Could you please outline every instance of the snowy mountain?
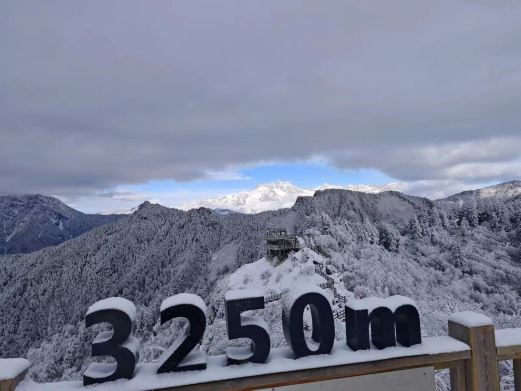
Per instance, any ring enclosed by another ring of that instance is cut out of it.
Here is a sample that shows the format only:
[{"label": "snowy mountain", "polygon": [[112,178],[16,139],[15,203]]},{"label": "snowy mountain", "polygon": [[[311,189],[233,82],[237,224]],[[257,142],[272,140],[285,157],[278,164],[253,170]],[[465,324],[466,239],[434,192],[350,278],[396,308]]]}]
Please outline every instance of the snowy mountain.
[{"label": "snowy mountain", "polygon": [[[315,261],[329,266],[336,291],[347,298],[401,294],[412,298],[418,303],[425,335],[446,334],[447,317],[452,311],[475,310],[489,314],[499,327],[521,326],[521,198],[497,199],[493,197],[478,199],[471,203],[441,203],[392,191],[373,194],[337,189],[318,190],[313,196],[300,196],[291,208],[252,214],[224,213],[203,208],[183,211],[145,203],[128,218],[98,227],[61,245],[26,254],[0,256],[0,351],[7,356],[27,357],[34,363],[30,375],[37,380],[75,379],[88,362],[89,344],[96,332],[85,328],[83,319],[88,306],[100,299],[112,296],[121,296],[133,301],[138,307],[136,334],[144,343],[140,360],[147,362],[156,360],[162,348],[169,346],[179,331],[179,324],[161,326],[158,320],[160,302],[170,295],[182,292],[196,293],[203,297],[209,309],[209,324],[202,345],[212,354],[222,353],[228,343],[224,323],[223,293],[230,288],[255,287],[264,289],[267,295],[279,294],[306,281],[321,283],[324,278],[315,270]],[[281,263],[265,259],[265,229],[283,227],[298,236],[302,249]],[[269,323],[274,348],[285,343],[280,327],[280,301],[274,301],[256,313]],[[328,287],[330,299],[336,310],[341,309]],[[343,338],[343,327],[337,327],[339,339]]]},{"label": "snowy mountain", "polygon": [[114,215],[108,216],[84,214],[67,206],[67,205],[55,198],[41,195],[21,195],[19,196],[0,196],[0,224],[2,228],[0,232],[0,254],[24,253],[34,251],[49,246],[56,245],[81,234],[97,226],[117,220],[120,216]]},{"label": "snowy mountain", "polygon": [[505,199],[515,197],[521,195],[521,181],[511,181],[496,185],[475,190],[471,190],[462,192],[451,196],[445,199],[451,201],[467,201],[474,198],[488,198]]},{"label": "snowy mountain", "polygon": [[391,190],[396,191],[403,187],[399,184],[393,183],[381,186],[371,185],[336,185],[326,184],[313,188],[302,188],[285,181],[277,181],[277,182],[258,185],[254,189],[226,195],[222,197],[187,203],[181,206],[181,209],[187,210],[202,207],[235,211],[245,213],[256,213],[264,211],[291,207],[299,196],[312,196],[317,190],[334,189],[340,189],[364,192],[367,193],[377,193]]}]

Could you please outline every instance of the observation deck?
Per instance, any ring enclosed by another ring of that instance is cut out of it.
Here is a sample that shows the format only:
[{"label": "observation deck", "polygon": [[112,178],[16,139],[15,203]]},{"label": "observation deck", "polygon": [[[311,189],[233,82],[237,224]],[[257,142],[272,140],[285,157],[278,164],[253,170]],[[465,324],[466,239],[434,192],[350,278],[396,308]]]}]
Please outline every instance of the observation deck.
[{"label": "observation deck", "polygon": [[268,258],[277,258],[280,260],[286,259],[290,252],[298,251],[299,247],[297,237],[292,235],[288,234],[286,230],[280,229],[275,230],[268,230],[266,234],[266,254]]}]

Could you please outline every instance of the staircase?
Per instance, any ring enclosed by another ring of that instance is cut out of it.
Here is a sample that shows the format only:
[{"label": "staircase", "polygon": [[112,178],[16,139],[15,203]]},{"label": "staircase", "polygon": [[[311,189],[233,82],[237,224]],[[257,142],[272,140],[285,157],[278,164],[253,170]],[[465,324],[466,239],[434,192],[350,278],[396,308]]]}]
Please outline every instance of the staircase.
[{"label": "staircase", "polygon": [[[328,260],[327,259],[325,269],[323,263],[318,262],[314,261],[314,272],[324,278],[327,281],[318,285],[324,289],[329,289],[333,293],[334,301],[339,304],[347,304],[347,297],[339,294],[334,284],[334,280],[331,276],[333,273],[331,266],[332,265],[331,260]],[[279,293],[276,293],[266,296],[264,300],[265,305],[275,302],[281,299],[284,294],[288,292],[286,290]],[[340,320],[344,320],[345,316],[345,308],[338,308],[333,310],[334,319]],[[304,330],[309,330],[310,326],[304,322]]]},{"label": "staircase", "polygon": [[315,264],[315,273],[323,277],[327,281],[319,285],[321,288],[328,289],[332,292],[336,301],[343,304],[347,303],[347,297],[339,294],[334,284],[334,279],[329,275],[333,273],[327,265],[325,268],[325,272],[321,264]]},{"label": "staircase", "polygon": [[280,293],[278,293],[267,296],[265,296],[264,301],[265,305],[270,303],[273,302],[280,300],[283,294],[282,292]]}]

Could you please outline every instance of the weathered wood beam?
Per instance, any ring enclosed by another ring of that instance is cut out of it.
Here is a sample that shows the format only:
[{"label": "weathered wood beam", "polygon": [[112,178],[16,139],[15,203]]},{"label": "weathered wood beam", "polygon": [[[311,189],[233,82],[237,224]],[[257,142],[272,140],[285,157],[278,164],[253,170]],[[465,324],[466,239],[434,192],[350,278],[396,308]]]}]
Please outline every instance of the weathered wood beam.
[{"label": "weathered wood beam", "polygon": [[448,368],[448,365],[453,366],[463,365],[464,361],[470,359],[471,355],[470,350],[461,352],[445,353],[429,355],[403,357],[364,363],[358,363],[327,367],[269,374],[210,382],[184,386],[165,388],[159,390],[164,391],[242,391],[284,386],[344,378],[386,372],[432,366],[436,369]]}]

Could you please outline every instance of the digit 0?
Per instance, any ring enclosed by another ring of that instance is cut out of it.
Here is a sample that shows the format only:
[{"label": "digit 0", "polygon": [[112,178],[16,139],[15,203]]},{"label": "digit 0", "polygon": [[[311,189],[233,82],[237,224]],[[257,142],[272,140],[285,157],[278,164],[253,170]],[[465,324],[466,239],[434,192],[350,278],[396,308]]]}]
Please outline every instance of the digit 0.
[{"label": "digit 0", "polygon": [[[288,344],[292,349],[297,358],[318,354],[330,354],[334,343],[335,331],[334,320],[332,310],[328,300],[324,295],[315,291],[311,291],[300,294],[293,294],[293,297],[286,301],[283,306],[282,318],[284,335]],[[304,333],[304,324],[303,317],[306,306],[309,306],[311,311],[312,327],[312,339],[317,345],[315,350],[310,349],[306,341]]]}]

